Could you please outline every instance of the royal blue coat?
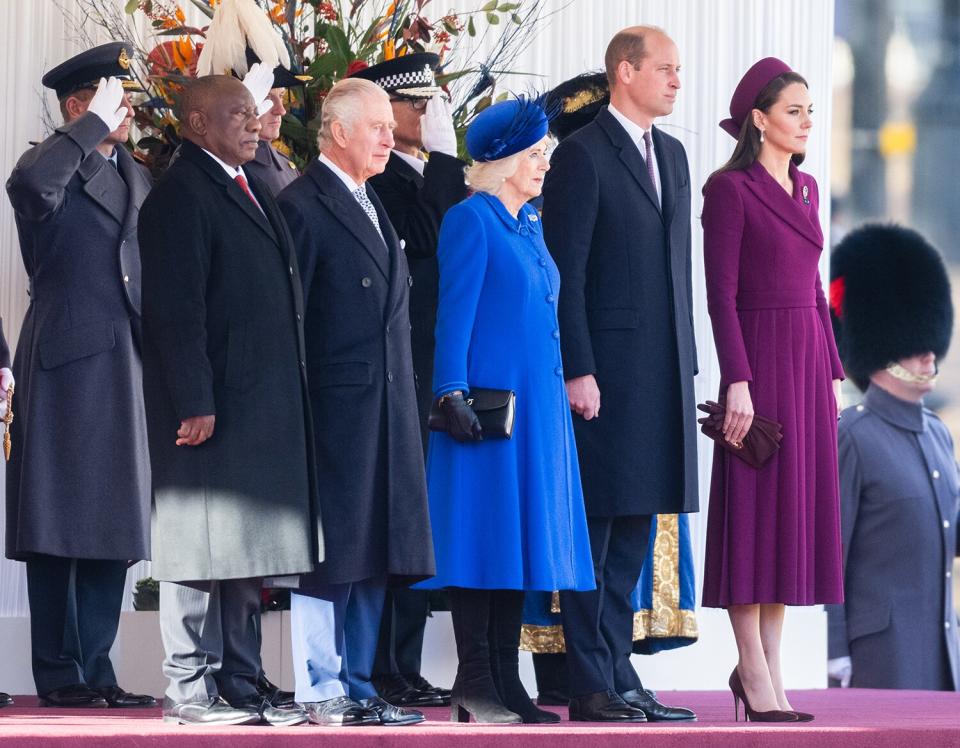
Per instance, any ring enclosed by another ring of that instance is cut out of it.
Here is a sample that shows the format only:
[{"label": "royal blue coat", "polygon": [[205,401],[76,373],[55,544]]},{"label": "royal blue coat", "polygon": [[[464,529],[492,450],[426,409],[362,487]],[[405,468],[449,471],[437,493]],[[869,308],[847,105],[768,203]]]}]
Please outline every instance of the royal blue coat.
[{"label": "royal blue coat", "polygon": [[496,197],[480,192],[448,210],[442,224],[438,252],[440,278],[433,391],[436,395],[473,386],[516,391],[516,419],[512,438],[460,444],[446,433],[433,433],[429,440],[427,480],[438,575],[419,586],[427,588],[453,587],[525,590],[594,589],[594,579],[575,441],[564,384],[557,315],[559,274],[545,246],[536,209],[526,205],[515,219]]}]

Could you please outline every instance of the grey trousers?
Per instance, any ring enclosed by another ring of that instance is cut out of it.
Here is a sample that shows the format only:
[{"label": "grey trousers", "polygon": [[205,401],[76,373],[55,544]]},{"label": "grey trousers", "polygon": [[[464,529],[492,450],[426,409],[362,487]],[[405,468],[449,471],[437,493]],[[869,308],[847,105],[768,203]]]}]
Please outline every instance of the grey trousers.
[{"label": "grey trousers", "polygon": [[165,695],[175,703],[203,702],[219,695],[233,704],[242,702],[256,695],[256,682],[261,669],[259,629],[261,578],[184,583],[160,582],[160,625],[165,654],[163,672],[170,682]]}]

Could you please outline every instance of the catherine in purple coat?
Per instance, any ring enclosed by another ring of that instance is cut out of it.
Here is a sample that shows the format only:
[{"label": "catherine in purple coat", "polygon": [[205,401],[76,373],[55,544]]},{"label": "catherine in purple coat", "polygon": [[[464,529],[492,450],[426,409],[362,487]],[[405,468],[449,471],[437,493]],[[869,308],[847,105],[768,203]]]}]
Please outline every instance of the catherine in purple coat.
[{"label": "catherine in purple coat", "polygon": [[751,718],[787,721],[797,717],[783,693],[779,655],[784,606],[832,603],[843,600],[837,457],[838,390],[843,374],[817,267],[824,241],[818,219],[818,189],[813,177],[798,171],[811,125],[811,107],[806,82],[779,60],[768,58],[757,63],[742,79],[731,104],[731,118],[720,125],[739,140],[731,160],[707,181],[702,217],[708,303],[721,370],[720,396],[728,407],[724,433],[731,443],[743,439],[755,413],[782,423],[783,437],[778,454],[757,470],[720,447],[715,450],[708,519],[703,606],[728,608],[741,656],[730,686],[747,703]]}]

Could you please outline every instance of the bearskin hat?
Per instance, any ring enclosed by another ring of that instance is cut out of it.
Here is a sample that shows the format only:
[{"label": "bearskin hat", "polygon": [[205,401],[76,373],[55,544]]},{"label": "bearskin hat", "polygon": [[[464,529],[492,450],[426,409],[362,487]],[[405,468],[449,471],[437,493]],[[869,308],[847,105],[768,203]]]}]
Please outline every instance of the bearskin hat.
[{"label": "bearskin hat", "polygon": [[916,231],[896,225],[869,224],[851,231],[834,249],[831,258],[830,308],[841,359],[847,374],[861,390],[866,390],[871,374],[901,359],[931,351],[940,359],[946,354],[952,333],[953,309],[949,279],[939,252]]},{"label": "bearskin hat", "polygon": [[562,140],[577,130],[593,121],[601,107],[609,103],[610,96],[607,78],[605,72],[588,72],[579,75],[558,85],[546,94],[546,108],[549,112],[553,108],[558,108],[558,112],[551,122],[550,131],[558,140]]}]

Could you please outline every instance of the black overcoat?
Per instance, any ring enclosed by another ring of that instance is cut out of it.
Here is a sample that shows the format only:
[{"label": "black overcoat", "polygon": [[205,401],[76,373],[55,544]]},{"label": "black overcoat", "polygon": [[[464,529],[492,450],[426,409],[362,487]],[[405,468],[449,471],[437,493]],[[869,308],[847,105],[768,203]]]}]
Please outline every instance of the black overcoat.
[{"label": "black overcoat", "polygon": [[554,153],[544,187],[543,219],[546,242],[561,272],[559,315],[564,372],[567,379],[594,373],[601,393],[600,417],[589,422],[576,415],[574,419],[587,514],[600,517],[685,512],[698,510],[696,435],[697,428],[693,379],[697,369],[692,310],[690,183],[686,156],[681,142],[653,127],[653,136],[662,187],[662,211],[641,154],[625,130],[605,106],[593,122],[562,141]]},{"label": "black overcoat", "polygon": [[278,201],[293,235],[298,254],[306,306],[307,367],[314,426],[320,501],[325,519],[326,560],[305,583],[343,583],[386,575],[396,584],[407,584],[434,574],[434,561],[411,355],[408,301],[411,279],[399,241],[373,189],[368,184],[367,192],[376,209],[387,245],[343,182],[318,159],[309,166],[306,173],[282,192]]},{"label": "black overcoat", "polygon": [[150,472],[139,344],[140,270],[137,229],[138,211],[150,188],[149,175],[123,148],[116,148],[117,170],[96,149],[108,133],[107,125],[92,113],[64,125],[21,157],[5,185],[14,209],[23,261],[30,284],[30,302],[23,322],[13,366],[16,386],[12,431],[13,451],[6,473],[6,556],[23,560],[36,553],[75,558],[130,560],[150,558]]},{"label": "black overcoat", "polygon": [[436,254],[440,225],[447,210],[467,197],[463,160],[440,153],[432,153],[422,175],[395,153],[391,153],[385,172],[370,178],[369,182],[374,188],[398,236],[402,239],[413,283],[409,301],[413,363],[417,382],[417,396],[423,446],[426,452],[428,436],[427,419],[433,398],[431,388],[433,370],[439,275]]},{"label": "black overcoat", "polygon": [[[288,231],[269,190],[252,175],[247,178],[262,212],[210,156],[193,143],[184,142],[179,159],[164,174],[142,208],[139,232],[143,267],[144,385],[153,472],[153,576],[173,582],[296,574],[313,569],[322,551],[322,538],[315,498],[302,320],[304,314],[296,258]],[[211,414],[217,416],[213,436],[198,447],[175,446],[176,431],[182,419]]]},{"label": "black overcoat", "polygon": [[297,178],[299,174],[293,162],[283,156],[268,141],[260,140],[258,146],[255,157],[243,166],[244,172],[248,175],[252,175],[265,184],[273,196],[277,196],[282,190]]}]

